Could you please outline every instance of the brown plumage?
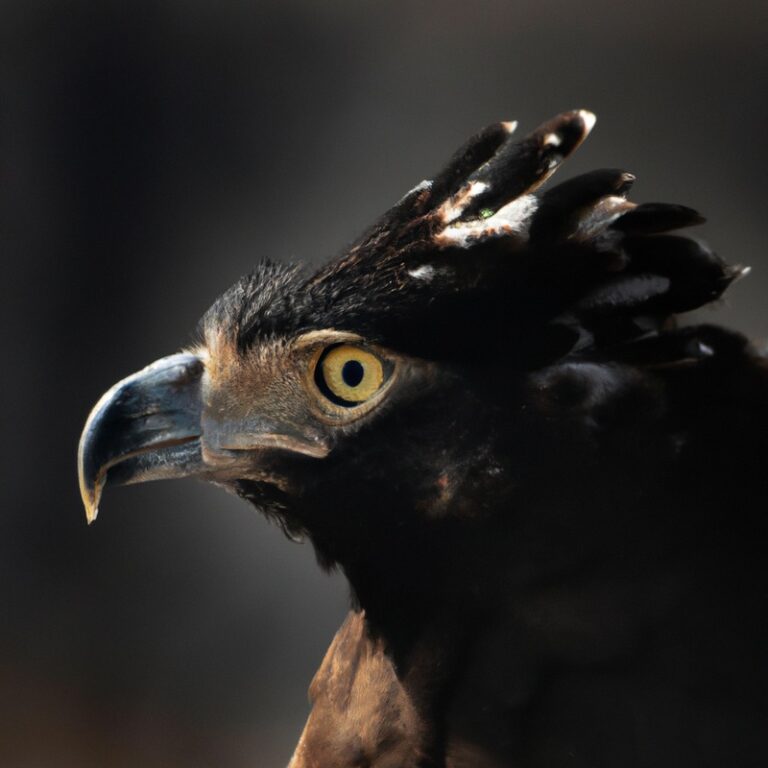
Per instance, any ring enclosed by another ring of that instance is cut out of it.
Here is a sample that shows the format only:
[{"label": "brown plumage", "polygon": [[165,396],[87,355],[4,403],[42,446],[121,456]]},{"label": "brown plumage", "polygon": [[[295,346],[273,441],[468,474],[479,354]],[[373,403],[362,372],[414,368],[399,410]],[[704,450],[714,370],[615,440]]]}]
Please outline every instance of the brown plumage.
[{"label": "brown plumage", "polygon": [[373,639],[367,631],[364,611],[350,613],[338,632],[310,686],[310,698],[313,708],[289,768],[309,768],[320,765],[352,766],[369,765],[396,768],[414,768],[422,764],[426,754],[424,747],[426,728],[404,685],[399,681],[382,639]]}]

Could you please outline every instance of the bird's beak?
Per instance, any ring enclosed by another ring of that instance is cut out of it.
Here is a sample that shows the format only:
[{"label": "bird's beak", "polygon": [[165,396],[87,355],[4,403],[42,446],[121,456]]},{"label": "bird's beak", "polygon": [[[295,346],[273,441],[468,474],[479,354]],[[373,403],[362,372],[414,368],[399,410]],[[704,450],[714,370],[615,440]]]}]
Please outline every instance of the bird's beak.
[{"label": "bird's beak", "polygon": [[99,401],[90,413],[81,436],[78,453],[79,484],[88,522],[95,520],[101,495],[106,482],[119,485],[200,474],[205,468],[201,455],[201,430],[203,362],[196,355],[183,353],[163,358],[114,385]]}]

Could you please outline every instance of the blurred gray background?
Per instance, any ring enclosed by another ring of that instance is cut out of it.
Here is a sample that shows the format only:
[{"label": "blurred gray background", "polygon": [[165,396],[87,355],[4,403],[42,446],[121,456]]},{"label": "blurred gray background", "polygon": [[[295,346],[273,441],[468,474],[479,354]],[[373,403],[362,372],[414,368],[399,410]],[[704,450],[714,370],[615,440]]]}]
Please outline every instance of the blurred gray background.
[{"label": "blurred gray background", "polygon": [[758,339],[768,335],[765,181],[768,135],[768,5],[765,0],[705,1],[569,2],[565,0],[364,3],[357,0],[50,2],[3,0],[0,4],[0,244],[2,256],[2,506],[0,522],[0,766],[7,768],[173,767],[264,768],[285,765],[307,714],[306,687],[347,607],[343,579],[320,573],[310,547],[291,544],[243,503],[191,480],[108,492],[97,525],[86,528],[76,488],[75,455],[78,433],[92,403],[115,380],[184,344],[208,303],[260,257],[319,260],[332,255],[413,184],[432,174],[466,136],[491,121],[518,118],[523,132],[560,110],[588,106],[600,117],[596,131],[560,177],[598,166],[621,166],[638,174],[634,199],[683,202],[704,211],[710,222],[701,232],[728,261],[754,265],[753,274],[731,290],[726,307],[705,317],[740,327]]}]

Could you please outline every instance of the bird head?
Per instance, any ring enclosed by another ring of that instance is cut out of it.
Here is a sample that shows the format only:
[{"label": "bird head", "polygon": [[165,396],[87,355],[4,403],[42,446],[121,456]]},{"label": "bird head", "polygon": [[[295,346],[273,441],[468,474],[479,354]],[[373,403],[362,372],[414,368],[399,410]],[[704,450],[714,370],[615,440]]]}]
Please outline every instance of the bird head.
[{"label": "bird head", "polygon": [[[589,172],[542,193],[539,188],[593,127],[594,115],[582,110],[561,114],[515,142],[513,122],[493,125],[468,140],[439,175],[413,188],[344,254],[317,270],[265,262],[223,294],[201,319],[197,343],[118,382],[100,399],[88,418],[79,447],[80,486],[89,522],[95,519],[104,486],[189,476],[210,480],[249,500],[293,534],[308,534],[327,563],[342,561],[367,550],[363,542],[425,541],[412,533],[457,520],[477,520],[491,515],[559,452],[575,451],[572,424],[595,425],[591,414],[629,389],[651,390],[636,368],[674,314],[716,299],[736,273],[694,240],[663,233],[701,221],[695,212],[679,206],[631,203],[625,198],[634,176],[614,169]],[[652,359],[687,360],[708,355],[712,347],[682,333],[667,335]]]}]

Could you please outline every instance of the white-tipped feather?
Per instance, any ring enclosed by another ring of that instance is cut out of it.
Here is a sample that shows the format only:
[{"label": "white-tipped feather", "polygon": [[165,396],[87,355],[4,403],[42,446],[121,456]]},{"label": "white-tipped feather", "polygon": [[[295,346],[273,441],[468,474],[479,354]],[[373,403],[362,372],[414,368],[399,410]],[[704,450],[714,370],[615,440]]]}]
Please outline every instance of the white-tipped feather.
[{"label": "white-tipped feather", "polygon": [[473,198],[486,191],[490,186],[484,182],[478,181],[473,181],[466,185],[458,192],[446,201],[442,205],[438,213],[444,223],[448,224],[460,216]]},{"label": "white-tipped feather", "polygon": [[585,136],[590,133],[593,128],[595,124],[597,119],[595,114],[590,111],[583,109],[577,111],[585,125]]},{"label": "white-tipped feather", "polygon": [[504,235],[527,236],[530,221],[538,206],[538,200],[535,195],[523,195],[499,209],[496,213],[489,217],[461,223],[447,227],[436,236],[436,241],[442,246],[450,246],[464,247],[479,240]]}]

